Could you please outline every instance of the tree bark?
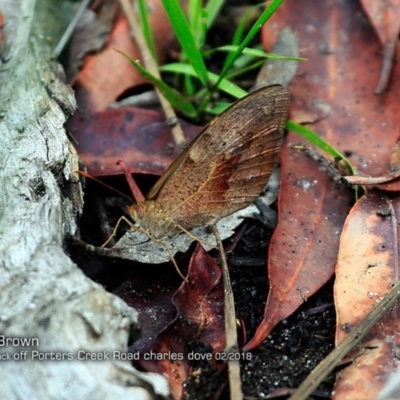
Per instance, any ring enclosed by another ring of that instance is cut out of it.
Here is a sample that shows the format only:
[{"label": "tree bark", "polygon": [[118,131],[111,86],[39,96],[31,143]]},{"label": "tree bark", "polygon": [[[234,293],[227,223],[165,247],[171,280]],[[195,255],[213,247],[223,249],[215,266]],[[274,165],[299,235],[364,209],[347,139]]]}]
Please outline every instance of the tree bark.
[{"label": "tree bark", "polygon": [[[113,359],[113,351],[126,352],[129,335],[138,335],[137,312],[86,277],[63,251],[63,240],[67,234],[74,235],[77,229],[76,218],[82,210],[82,190],[74,172],[77,168],[77,158],[63,128],[64,119],[75,110],[75,101],[72,90],[62,82],[62,68],[49,57],[66,25],[62,19],[62,8],[68,3],[60,0],[1,0],[0,8],[4,18],[0,56],[0,312],[0,399],[114,399],[120,397],[126,399],[148,399],[168,395],[166,380],[159,375],[136,372],[129,362]],[[78,359],[85,354],[94,357],[104,353],[110,361],[87,361]],[[23,343],[21,338],[34,339],[29,343]],[[7,346],[6,339],[12,339]]]}]

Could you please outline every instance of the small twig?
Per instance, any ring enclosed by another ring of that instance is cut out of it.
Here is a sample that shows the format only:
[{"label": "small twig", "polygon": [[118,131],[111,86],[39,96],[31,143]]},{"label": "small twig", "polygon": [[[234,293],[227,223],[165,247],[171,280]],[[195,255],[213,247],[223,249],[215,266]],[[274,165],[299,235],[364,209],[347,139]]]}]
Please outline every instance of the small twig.
[{"label": "small twig", "polygon": [[[140,50],[143,60],[145,66],[149,72],[156,77],[160,78],[159,70],[151,52],[149,49],[141,29],[140,23],[138,19],[134,8],[132,4],[129,0],[120,0],[121,6],[127,18],[133,36]],[[166,117],[167,122],[170,126],[175,143],[181,149],[185,146],[186,142],[183,133],[182,129],[177,121],[178,120],[174,111],[170,104],[162,94],[157,87],[154,87],[158,96]]]},{"label": "small twig", "polygon": [[371,311],[366,316],[359,324],[357,324],[344,340],[321,362],[318,365],[302,383],[294,394],[288,400],[303,400],[308,399],[310,395],[319,385],[325,378],[338,364],[347,353],[365,337],[373,326],[378,322],[400,297],[400,280]]},{"label": "small twig", "polygon": [[74,16],[64,33],[57,45],[52,54],[52,57],[58,57],[64,48],[66,44],[69,40],[80,19],[81,18],[83,13],[88,6],[90,2],[90,0],[83,0]]},{"label": "small twig", "polygon": [[[213,232],[215,236],[220,254],[221,264],[223,273],[224,291],[224,301],[225,323],[226,347],[226,352],[238,351],[236,317],[232,287],[226,258],[220,235],[216,225],[211,225]],[[240,400],[243,398],[241,386],[240,364],[238,360],[230,360],[228,363],[228,369],[230,392],[230,400]]]}]

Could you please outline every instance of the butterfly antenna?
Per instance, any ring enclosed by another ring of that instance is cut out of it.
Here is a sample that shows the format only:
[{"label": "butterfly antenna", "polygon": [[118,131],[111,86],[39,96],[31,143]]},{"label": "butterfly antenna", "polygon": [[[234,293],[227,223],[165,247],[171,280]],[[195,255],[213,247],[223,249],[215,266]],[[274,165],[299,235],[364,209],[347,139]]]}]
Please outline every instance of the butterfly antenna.
[{"label": "butterfly antenna", "polygon": [[132,193],[136,203],[140,203],[144,201],[145,199],[141,191],[132,176],[132,175],[127,166],[122,160],[118,160],[120,161],[117,161],[117,165],[119,165],[123,172],[125,176]]},{"label": "butterfly antenna", "polygon": [[75,172],[102,185],[106,187],[112,191],[126,198],[130,201],[132,201],[132,199],[130,197],[114,188],[98,179],[87,173],[83,171],[79,170],[75,171]]}]

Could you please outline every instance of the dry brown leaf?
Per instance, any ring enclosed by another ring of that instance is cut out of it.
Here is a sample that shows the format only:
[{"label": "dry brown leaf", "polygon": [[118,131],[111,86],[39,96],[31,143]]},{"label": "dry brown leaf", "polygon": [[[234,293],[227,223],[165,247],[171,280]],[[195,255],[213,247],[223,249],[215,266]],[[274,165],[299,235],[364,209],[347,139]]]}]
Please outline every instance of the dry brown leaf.
[{"label": "dry brown leaf", "polygon": [[[337,322],[336,343],[340,343],[346,335],[383,297],[399,279],[399,233],[400,201],[398,197],[394,198],[379,192],[364,195],[352,209],[346,221],[341,238],[338,262],[336,269],[335,300],[337,311]],[[398,315],[400,309],[398,305],[385,314],[381,322],[376,325],[362,343],[352,354],[353,359],[350,365],[338,373],[333,399],[373,399],[392,373],[400,367],[400,363],[397,357],[400,338],[400,325]]]}]

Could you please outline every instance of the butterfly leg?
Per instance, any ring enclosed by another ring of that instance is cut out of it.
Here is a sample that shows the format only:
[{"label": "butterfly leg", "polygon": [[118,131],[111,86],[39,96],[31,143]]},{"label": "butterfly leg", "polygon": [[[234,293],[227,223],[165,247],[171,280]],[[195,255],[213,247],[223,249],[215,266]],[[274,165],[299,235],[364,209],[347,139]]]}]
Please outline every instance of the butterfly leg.
[{"label": "butterfly leg", "polygon": [[187,279],[182,273],[179,268],[171,251],[167,243],[162,240],[156,238],[147,232],[142,231],[135,226],[134,228],[140,232],[145,234],[153,241],[157,243],[159,243],[164,247],[167,252],[169,256],[170,260],[174,266],[179,276],[185,281],[187,281]]},{"label": "butterfly leg", "polygon": [[[159,243],[164,247],[168,254],[171,262],[172,262],[177,272],[182,279],[186,281],[185,277],[180,270],[176,262],[172,253],[167,244],[163,241],[154,237],[147,232],[134,225],[131,221],[124,216],[123,216],[119,218],[119,219],[111,235],[107,240],[101,247],[105,247],[115,235],[119,226],[122,221],[125,221],[132,229],[149,237],[149,239],[157,243]],[[195,240],[199,240],[196,237]]]},{"label": "butterfly leg", "polygon": [[194,235],[190,232],[180,225],[176,225],[176,226],[191,238],[195,241],[197,241],[203,245],[211,248],[215,248],[219,247],[215,244],[212,244],[206,241],[202,240]]},{"label": "butterfly leg", "polygon": [[166,243],[160,240],[158,240],[160,244],[162,244],[167,252],[171,261],[180,277],[181,277],[186,283],[187,279],[182,273],[179,268],[171,251]]},{"label": "butterfly leg", "polygon": [[[111,235],[107,240],[101,247],[103,247],[107,245],[111,239],[115,234],[121,222],[124,221],[134,230],[147,236],[151,240],[162,245],[168,253],[170,260],[174,266],[179,276],[185,281],[187,280],[180,270],[175,260],[174,256],[168,246],[165,242],[155,237],[145,230],[141,229],[128,219],[124,216],[119,218],[119,219]],[[196,240],[200,240],[195,237],[185,230],[189,235]]]},{"label": "butterfly leg", "polygon": [[[101,247],[105,247],[111,240],[115,235],[118,229],[121,222],[124,221],[131,227],[133,228],[134,226],[134,224],[124,216],[120,217],[115,226],[112,233],[105,243],[101,245]],[[136,230],[136,227],[135,228]]]}]

